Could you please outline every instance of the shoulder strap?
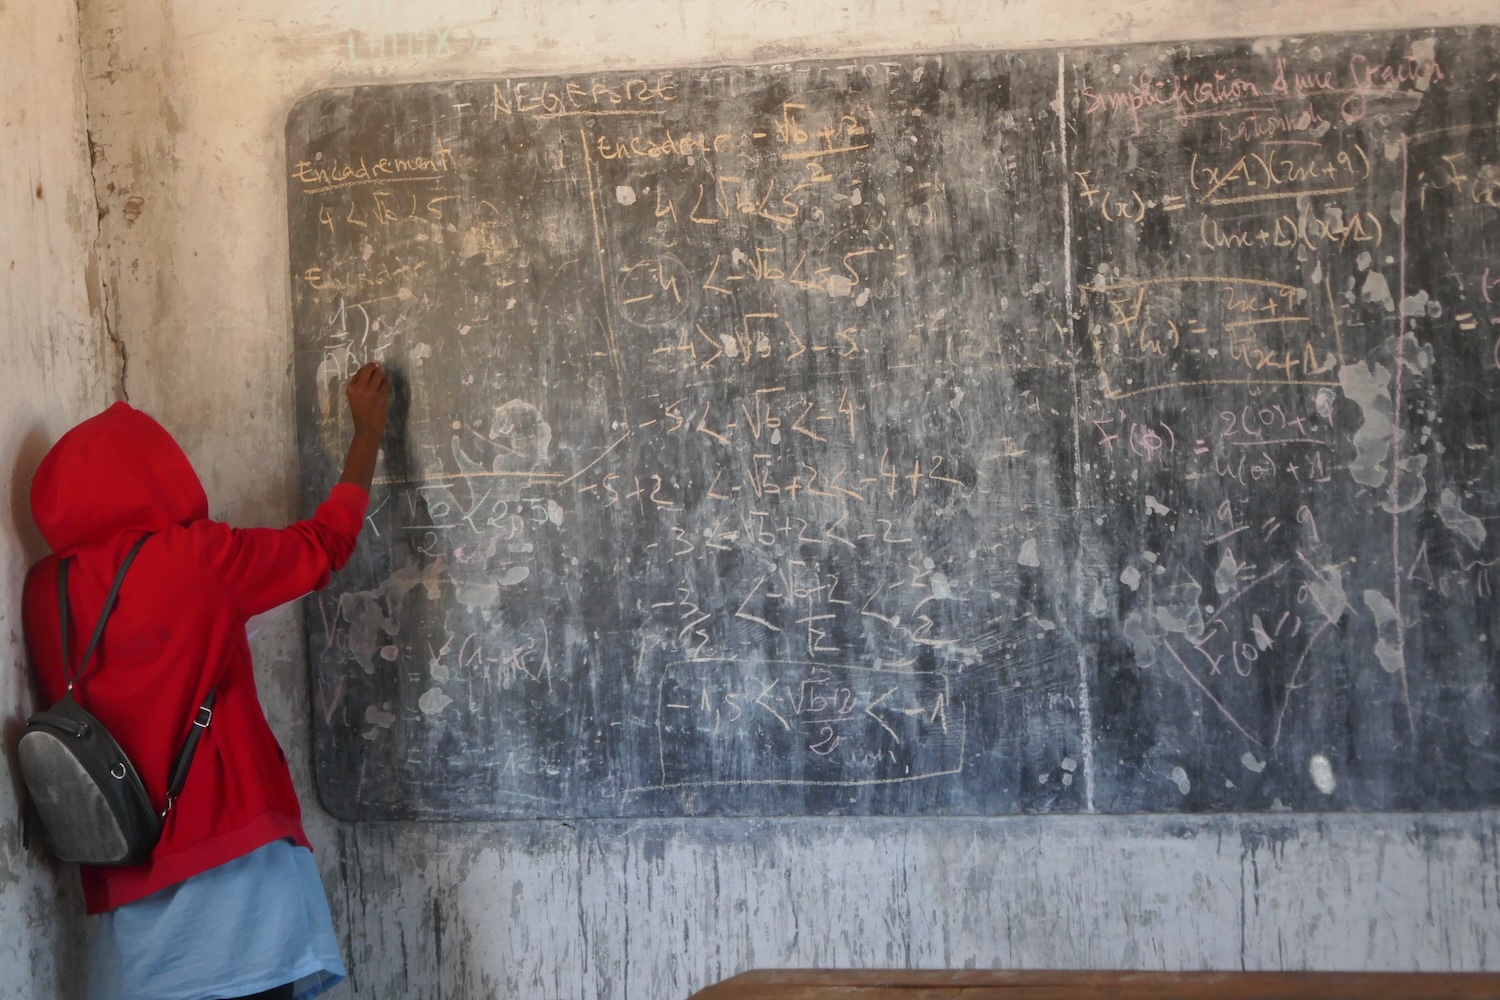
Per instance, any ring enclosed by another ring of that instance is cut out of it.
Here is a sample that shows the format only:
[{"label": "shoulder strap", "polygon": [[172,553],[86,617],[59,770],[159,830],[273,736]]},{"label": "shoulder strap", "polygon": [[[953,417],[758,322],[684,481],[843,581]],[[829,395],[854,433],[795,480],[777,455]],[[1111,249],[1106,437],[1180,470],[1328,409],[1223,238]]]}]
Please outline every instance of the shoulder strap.
[{"label": "shoulder strap", "polygon": [[200,739],[209,726],[212,716],[212,707],[216,698],[217,688],[210,690],[197,713],[184,743],[180,749],[170,774],[166,804],[166,813],[170,811],[183,787]]},{"label": "shoulder strap", "polygon": [[[129,551],[116,575],[83,658],[76,673],[71,670],[69,627],[70,619],[67,584],[69,559],[61,560],[58,573],[58,587],[62,658],[70,695],[74,685],[84,672],[102,636],[106,621],[112,611],[125,575],[149,534],[139,539]],[[209,725],[217,692],[216,688],[210,690],[196,714],[188,734],[175,759],[169,776],[166,811],[170,811],[184,784],[199,741]]]},{"label": "shoulder strap", "polygon": [[116,575],[84,655],[76,672],[71,671],[69,632],[69,610],[67,582],[69,559],[61,559],[58,573],[59,613],[61,633],[61,647],[64,671],[69,693],[78,679],[82,676],[102,636],[107,619],[112,611],[125,575],[145,541],[152,536],[148,534],[141,537],[132,547],[125,558]]}]

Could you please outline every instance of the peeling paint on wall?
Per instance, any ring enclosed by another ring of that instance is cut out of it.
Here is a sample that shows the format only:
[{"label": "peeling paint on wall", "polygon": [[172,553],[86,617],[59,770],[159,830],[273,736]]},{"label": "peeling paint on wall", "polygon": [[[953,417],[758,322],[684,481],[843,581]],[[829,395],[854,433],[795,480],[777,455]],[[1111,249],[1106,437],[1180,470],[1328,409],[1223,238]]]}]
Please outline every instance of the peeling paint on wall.
[{"label": "peeling paint on wall", "polygon": [[34,702],[19,621],[21,583],[27,566],[47,552],[29,513],[28,493],[33,472],[52,442],[71,425],[107,402],[113,363],[101,326],[103,293],[98,277],[94,195],[88,167],[77,11],[73,4],[0,4],[0,313],[0,509],[5,519],[0,535],[0,710],[8,780],[0,782],[0,972],[0,1000],[80,996],[85,941],[82,897],[73,868],[52,863],[35,847],[22,847],[19,786],[10,749]]}]

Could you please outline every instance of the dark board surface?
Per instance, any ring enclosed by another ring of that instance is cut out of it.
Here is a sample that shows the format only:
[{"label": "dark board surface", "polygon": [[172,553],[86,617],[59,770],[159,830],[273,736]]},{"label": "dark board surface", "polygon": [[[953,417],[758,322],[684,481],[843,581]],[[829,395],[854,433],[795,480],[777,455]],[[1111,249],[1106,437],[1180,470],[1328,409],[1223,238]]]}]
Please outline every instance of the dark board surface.
[{"label": "dark board surface", "polygon": [[309,511],[337,477],[348,430],[340,384],[364,359],[384,360],[400,382],[388,443],[359,553],[307,607],[318,787],[328,809],[345,819],[1473,808],[1500,803],[1500,664],[1495,653],[1500,363],[1500,31],[1461,31],[1054,52],[989,53],[352,88],[310,95],[288,117],[289,216],[300,462]]}]

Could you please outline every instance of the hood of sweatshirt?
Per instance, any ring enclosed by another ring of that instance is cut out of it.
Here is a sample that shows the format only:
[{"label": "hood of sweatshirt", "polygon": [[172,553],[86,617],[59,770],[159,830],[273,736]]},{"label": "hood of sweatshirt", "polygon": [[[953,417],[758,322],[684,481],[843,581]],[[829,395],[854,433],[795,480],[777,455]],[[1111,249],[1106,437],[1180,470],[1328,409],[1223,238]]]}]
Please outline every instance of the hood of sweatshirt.
[{"label": "hood of sweatshirt", "polygon": [[60,556],[128,531],[156,532],[173,525],[185,525],[209,516],[205,490],[182,449],[164,428],[150,416],[120,401],[76,426],[61,437],[42,460],[31,486],[31,504],[34,520],[53,551]]}]

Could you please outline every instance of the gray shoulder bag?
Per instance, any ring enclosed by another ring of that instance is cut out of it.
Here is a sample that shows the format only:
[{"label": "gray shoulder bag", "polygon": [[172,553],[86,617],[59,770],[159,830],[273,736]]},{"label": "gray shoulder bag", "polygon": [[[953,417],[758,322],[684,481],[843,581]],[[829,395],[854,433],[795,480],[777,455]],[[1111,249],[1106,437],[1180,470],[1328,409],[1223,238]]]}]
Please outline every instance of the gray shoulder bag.
[{"label": "gray shoulder bag", "polygon": [[136,865],[148,861],[161,835],[162,822],[180,793],[198,743],[210,723],[216,690],[211,690],[200,707],[172,768],[165,811],[157,815],[137,770],[103,724],[73,698],[73,687],[90,664],[126,573],[149,534],[135,543],[118,571],[77,672],[71,670],[67,589],[68,559],[60,562],[58,580],[61,650],[68,691],[53,707],[31,714],[18,746],[23,783],[52,853],[61,861],[100,865]]}]

